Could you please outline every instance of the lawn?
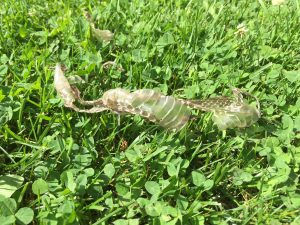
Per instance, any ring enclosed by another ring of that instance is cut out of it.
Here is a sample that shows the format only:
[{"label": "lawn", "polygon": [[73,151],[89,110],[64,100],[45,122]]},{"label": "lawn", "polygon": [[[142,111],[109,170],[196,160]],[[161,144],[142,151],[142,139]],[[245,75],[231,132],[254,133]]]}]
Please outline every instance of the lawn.
[{"label": "lawn", "polygon": [[[194,0],[115,0],[109,1],[87,0],[1,0],[0,12],[0,224],[47,224],[51,225],[72,224],[112,224],[116,225],[161,224],[273,224],[300,225],[300,191],[299,178],[300,156],[300,5],[299,0],[290,0],[281,5],[274,5],[268,0],[247,1],[243,0],[224,1]],[[230,96],[232,86],[246,91],[260,99],[262,118],[249,128],[219,131],[212,121],[212,114],[193,110],[193,118],[185,128],[178,132],[171,132],[137,115],[117,115],[109,111],[93,114],[80,113],[65,107],[53,84],[55,63],[64,64],[66,77],[77,77],[76,84],[85,100],[99,99],[106,90],[118,87],[133,91],[139,89],[156,89],[165,94],[180,98],[199,100],[219,95]],[[103,40],[94,29],[109,30],[114,33],[112,40]],[[109,61],[115,61],[113,66],[102,66]]]}]

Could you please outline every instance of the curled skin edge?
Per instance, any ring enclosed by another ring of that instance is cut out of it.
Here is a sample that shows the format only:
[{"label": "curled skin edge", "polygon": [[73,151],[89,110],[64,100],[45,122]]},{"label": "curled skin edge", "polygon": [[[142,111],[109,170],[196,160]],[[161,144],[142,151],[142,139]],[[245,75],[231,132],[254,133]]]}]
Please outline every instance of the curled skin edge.
[{"label": "curled skin edge", "polygon": [[[85,101],[81,99],[79,90],[75,87],[75,88],[70,85],[68,80],[65,76],[60,64],[56,64],[54,78],[54,86],[59,96],[63,99],[64,103],[65,106],[74,110],[78,112],[93,113],[101,112],[109,109],[105,107],[103,107],[97,106],[97,103],[102,101],[103,100],[91,101]],[[86,109],[80,109],[73,103],[77,100],[82,103],[88,105],[96,105],[96,106],[90,109],[84,110]]]},{"label": "curled skin edge", "polygon": [[109,30],[101,30],[96,28],[94,22],[93,22],[91,17],[89,13],[85,11],[84,12],[85,18],[86,18],[90,25],[92,34],[97,40],[110,41],[114,38],[114,33],[113,33]]},{"label": "curled skin edge", "polygon": [[64,75],[64,73],[62,69],[60,64],[56,64],[55,68],[54,81],[54,86],[59,96],[64,100],[64,104],[66,107],[73,108],[75,100],[76,100],[71,87],[67,79]]}]

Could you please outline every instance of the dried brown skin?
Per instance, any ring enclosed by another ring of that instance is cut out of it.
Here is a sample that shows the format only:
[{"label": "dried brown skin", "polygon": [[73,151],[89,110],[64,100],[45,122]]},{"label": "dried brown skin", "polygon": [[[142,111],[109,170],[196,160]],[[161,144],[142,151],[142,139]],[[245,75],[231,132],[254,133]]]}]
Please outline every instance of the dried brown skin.
[{"label": "dried brown skin", "polygon": [[[213,120],[220,130],[230,128],[239,127],[241,128],[249,126],[256,122],[260,117],[259,101],[255,98],[257,103],[257,108],[248,104],[243,98],[243,95],[253,96],[236,88],[233,89],[233,98],[221,96],[202,100],[191,100],[177,99],[171,96],[166,96],[159,92],[149,89],[143,89],[132,92],[119,88],[109,90],[105,92],[101,98],[91,101],[86,101],[81,98],[79,90],[74,86],[70,85],[58,63],[55,70],[54,85],[58,93],[64,101],[65,106],[73,109],[78,112],[95,113],[109,110],[119,114],[123,113],[139,115],[168,129],[175,130],[180,130],[186,125],[190,117],[190,108],[208,112],[213,112]],[[80,109],[73,104],[77,100],[81,105],[94,106],[89,109]]]}]

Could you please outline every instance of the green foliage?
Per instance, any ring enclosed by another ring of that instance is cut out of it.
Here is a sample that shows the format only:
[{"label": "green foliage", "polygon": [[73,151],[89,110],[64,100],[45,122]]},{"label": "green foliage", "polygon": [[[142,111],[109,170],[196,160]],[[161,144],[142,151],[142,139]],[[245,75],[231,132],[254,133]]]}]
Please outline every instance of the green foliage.
[{"label": "green foliage", "polygon": [[[288,1],[282,6],[273,6],[270,1],[199,1],[195,0],[153,1],[136,0],[130,1],[74,1],[46,1],[3,0],[0,9],[0,170],[0,224],[134,224],[299,224],[300,111],[299,52],[300,45],[299,22],[300,11],[298,1]],[[66,76],[78,76],[84,81],[79,85],[84,99],[97,99],[108,89],[120,87],[130,90],[145,88],[158,89],[165,94],[171,94],[179,98],[201,99],[210,96],[230,94],[229,85],[244,89],[260,99],[263,117],[253,127],[219,132],[213,125],[209,114],[201,115],[179,133],[171,133],[138,117],[121,116],[120,125],[117,116],[108,112],[91,115],[74,112],[64,107],[53,88],[53,67],[58,61],[67,66]],[[94,38],[83,10],[90,14],[96,29],[113,31],[114,39],[109,42]],[[114,60],[117,66],[103,68],[102,63]],[[243,22],[246,31],[236,29]],[[123,70],[118,70],[118,65],[122,66]]]},{"label": "green foliage", "polygon": [[47,182],[40,178],[39,179],[33,182],[32,187],[32,192],[37,195],[43,194],[47,192],[48,190],[48,186]]},{"label": "green foliage", "polygon": [[24,181],[24,178],[20,176],[16,175],[2,175],[4,176],[0,176],[0,197],[11,197],[12,194],[19,188],[20,188]]},{"label": "green foliage", "polygon": [[12,198],[2,198],[1,196],[0,201],[0,220],[1,224],[9,225],[12,224],[24,225],[28,224],[33,221],[34,214],[33,210],[30,208],[26,207],[20,208],[17,212],[17,206],[16,201]]}]

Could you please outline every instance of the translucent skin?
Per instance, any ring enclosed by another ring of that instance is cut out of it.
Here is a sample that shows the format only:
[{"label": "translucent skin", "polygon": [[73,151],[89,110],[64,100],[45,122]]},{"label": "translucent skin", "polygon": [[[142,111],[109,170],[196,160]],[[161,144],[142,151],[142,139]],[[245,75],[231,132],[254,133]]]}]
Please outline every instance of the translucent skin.
[{"label": "translucent skin", "polygon": [[148,119],[152,121],[156,122],[163,127],[170,129],[180,130],[185,126],[189,119],[190,115],[190,111],[186,105],[182,101],[178,100],[171,96],[166,96],[159,92],[149,89],[141,89],[143,90],[138,90],[132,93],[132,107],[140,110],[139,114]]},{"label": "translucent skin", "polygon": [[220,130],[224,130],[229,128],[233,128],[237,127],[242,128],[250,126],[254,123],[257,122],[260,117],[260,111],[255,106],[250,105],[239,96],[236,96],[240,98],[233,99],[226,97],[217,97],[204,100],[183,100],[189,107],[201,110],[202,111],[209,111],[214,113],[212,118],[214,122]]},{"label": "translucent skin", "polygon": [[260,111],[255,107],[250,105],[240,98],[236,100],[228,97],[216,97],[204,100],[178,100],[171,96],[166,96],[159,92],[149,89],[138,90],[131,93],[123,89],[118,88],[116,89],[112,89],[104,93],[103,100],[104,105],[111,110],[118,113],[124,113],[137,114],[168,129],[180,130],[185,126],[189,119],[191,113],[189,108],[198,109],[202,111],[208,111],[213,112],[213,120],[220,130],[237,127],[242,128],[250,126],[260,118]]},{"label": "translucent skin", "polygon": [[168,129],[172,129],[179,130],[185,126],[189,119],[190,114],[190,110],[180,101],[171,96],[166,96],[159,92],[155,91],[151,89],[144,89],[135,91],[130,93],[126,90],[118,88],[119,89],[112,89],[104,93],[102,100],[103,100],[103,104],[113,111],[119,113],[123,112],[133,114],[137,114]]},{"label": "translucent skin", "polygon": [[[59,64],[55,66],[54,82],[54,86],[58,93],[64,101],[65,106],[73,109],[78,112],[95,113],[109,110],[119,114],[124,113],[139,115],[168,129],[179,130],[183,128],[187,123],[190,117],[191,112],[191,108],[206,111],[213,112],[213,120],[220,130],[237,127],[241,128],[249,126],[256,122],[260,118],[259,101],[253,96],[256,100],[257,108],[249,104],[243,99],[243,95],[251,95],[238,89],[233,89],[233,98],[221,96],[202,100],[191,100],[177,99],[171,96],[167,96],[157,91],[150,89],[143,89],[132,92],[119,88],[107,90],[100,99],[89,101],[83,100],[80,96],[80,91],[75,87],[70,85]],[[81,109],[74,105],[75,100],[81,104],[87,106],[93,106],[89,109]]]},{"label": "translucent skin", "polygon": [[254,123],[257,122],[260,117],[260,114],[258,110],[253,106],[246,104],[242,106],[241,106],[239,111],[237,112],[219,111],[215,111],[213,116],[213,120],[220,130],[225,130],[225,129],[237,127],[242,128],[250,126]]}]

